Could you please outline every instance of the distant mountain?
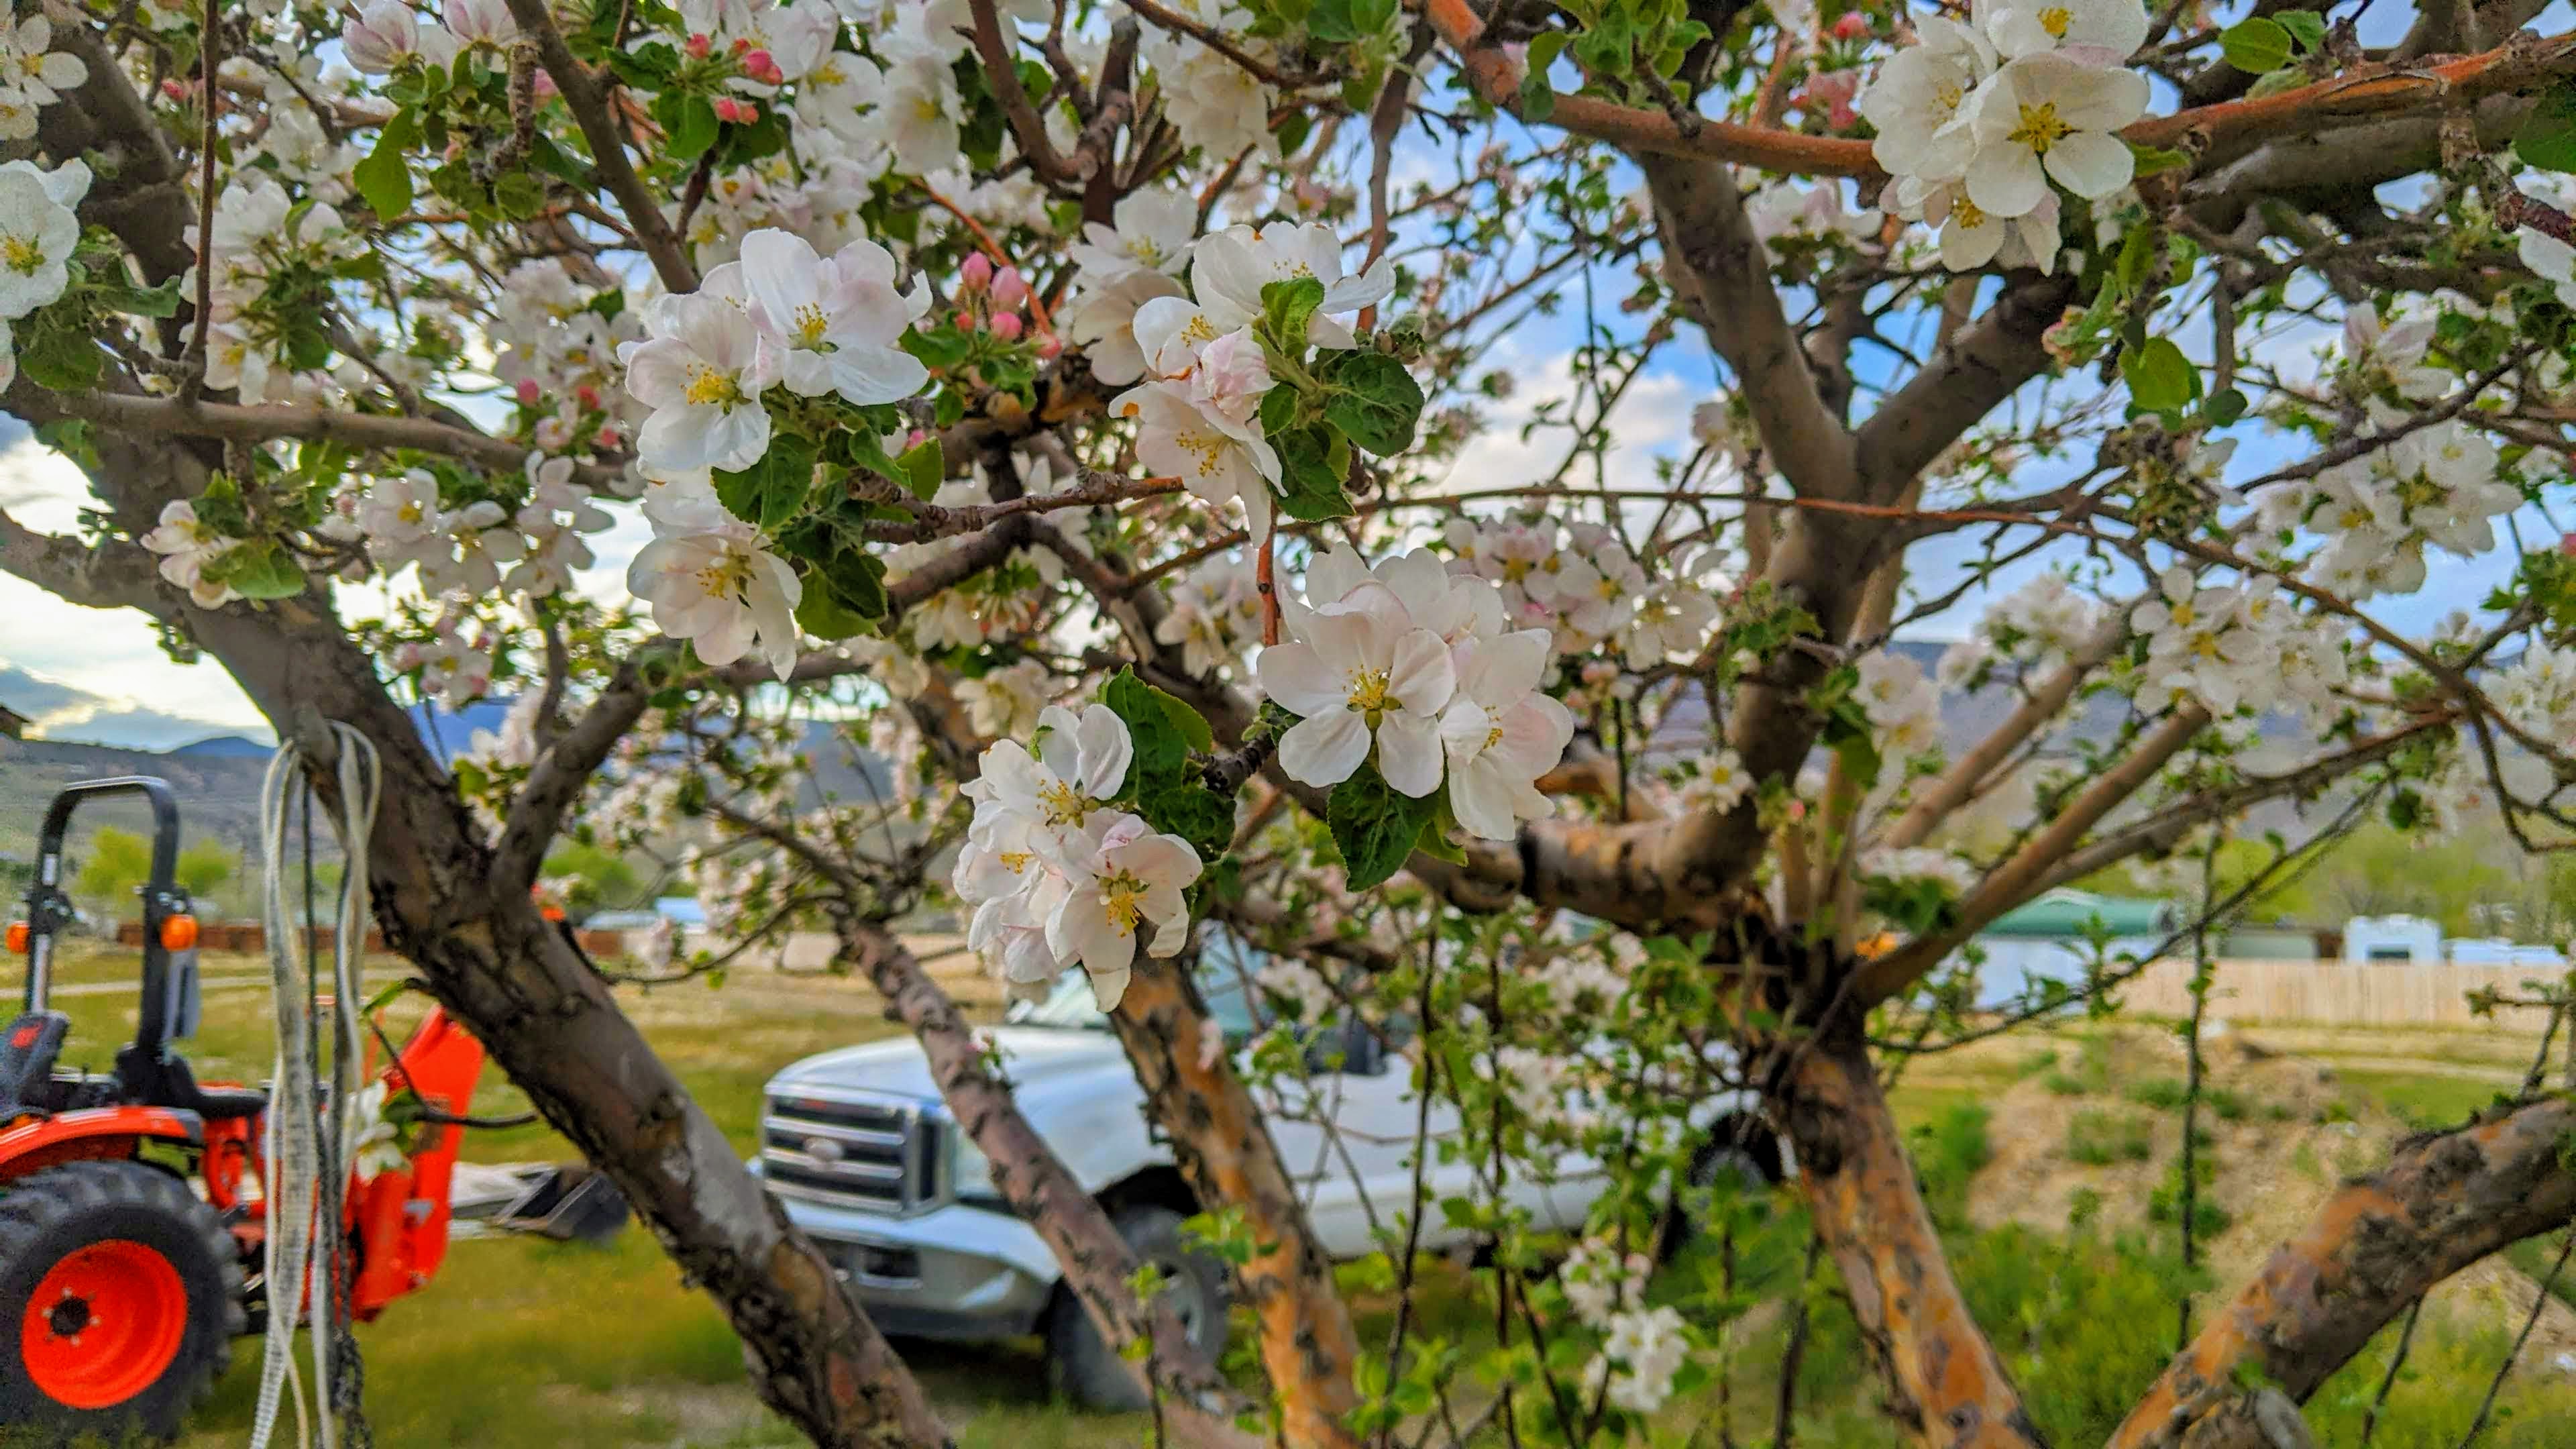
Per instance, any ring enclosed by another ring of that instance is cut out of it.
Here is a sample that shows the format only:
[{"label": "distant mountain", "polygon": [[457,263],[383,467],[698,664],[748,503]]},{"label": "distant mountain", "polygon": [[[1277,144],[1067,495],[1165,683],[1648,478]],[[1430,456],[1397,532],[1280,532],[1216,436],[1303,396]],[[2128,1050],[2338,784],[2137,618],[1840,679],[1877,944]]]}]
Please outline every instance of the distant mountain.
[{"label": "distant mountain", "polygon": [[179,746],[167,752],[169,757],[192,758],[253,758],[265,760],[273,753],[275,747],[238,735],[218,735]]}]

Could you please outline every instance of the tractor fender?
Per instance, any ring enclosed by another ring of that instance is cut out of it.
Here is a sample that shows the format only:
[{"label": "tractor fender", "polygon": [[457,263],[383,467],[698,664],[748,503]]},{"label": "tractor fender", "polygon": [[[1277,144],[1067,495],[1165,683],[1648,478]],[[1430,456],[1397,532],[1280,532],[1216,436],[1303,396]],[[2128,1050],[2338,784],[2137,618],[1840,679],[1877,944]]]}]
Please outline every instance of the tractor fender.
[{"label": "tractor fender", "polygon": [[202,1147],[206,1133],[202,1119],[194,1112],[152,1106],[114,1106],[61,1112],[0,1131],[0,1183],[70,1161],[131,1159],[143,1141],[163,1141],[190,1147]]}]

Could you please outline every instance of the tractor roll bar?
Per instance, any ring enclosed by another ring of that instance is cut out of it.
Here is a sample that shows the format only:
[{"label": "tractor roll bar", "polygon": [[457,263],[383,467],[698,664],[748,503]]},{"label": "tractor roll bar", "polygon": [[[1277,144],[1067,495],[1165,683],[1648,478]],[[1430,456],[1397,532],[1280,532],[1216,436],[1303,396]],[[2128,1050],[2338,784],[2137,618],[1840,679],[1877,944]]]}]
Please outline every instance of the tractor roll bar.
[{"label": "tractor roll bar", "polygon": [[36,873],[28,897],[28,961],[24,1010],[45,1011],[49,999],[54,938],[61,926],[74,918],[74,908],[61,879],[65,842],[72,814],[83,803],[106,796],[140,794],[147,800],[154,820],[150,875],[142,890],[143,970],[137,1041],[155,1054],[175,1029],[182,1034],[194,1027],[184,994],[194,987],[191,950],[174,976],[170,952],[162,944],[161,924],[166,917],[186,913],[190,903],[175,880],[180,832],[178,809],[169,783],[157,777],[132,775],[69,784],[51,801],[40,830]]}]

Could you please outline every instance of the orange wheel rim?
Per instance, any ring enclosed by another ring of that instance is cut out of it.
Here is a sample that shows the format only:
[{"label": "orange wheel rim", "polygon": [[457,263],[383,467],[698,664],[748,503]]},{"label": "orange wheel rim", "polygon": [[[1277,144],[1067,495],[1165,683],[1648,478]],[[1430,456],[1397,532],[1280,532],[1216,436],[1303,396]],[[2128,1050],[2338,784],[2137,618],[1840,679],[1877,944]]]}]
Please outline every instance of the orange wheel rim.
[{"label": "orange wheel rim", "polygon": [[158,1381],[178,1355],[188,1320],[186,1291],[178,1271],[161,1252],[138,1242],[119,1239],[88,1244],[60,1260],[41,1280],[28,1303],[21,1328],[21,1356],[33,1385],[61,1405],[82,1410],[106,1409],[132,1399]]}]

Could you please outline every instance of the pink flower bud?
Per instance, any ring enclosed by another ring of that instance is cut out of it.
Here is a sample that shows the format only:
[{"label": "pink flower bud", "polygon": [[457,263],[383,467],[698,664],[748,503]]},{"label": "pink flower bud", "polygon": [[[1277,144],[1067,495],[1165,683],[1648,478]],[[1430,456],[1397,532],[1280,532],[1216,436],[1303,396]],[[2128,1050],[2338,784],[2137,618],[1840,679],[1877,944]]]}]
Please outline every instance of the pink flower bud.
[{"label": "pink flower bud", "polygon": [[575,397],[585,409],[599,410],[601,403],[597,390],[589,384],[582,384],[575,387]]},{"label": "pink flower bud", "polygon": [[1052,361],[1062,353],[1065,344],[1060,336],[1051,332],[1041,335],[1036,348],[1038,356],[1043,360]]},{"label": "pink flower bud", "polygon": [[972,310],[960,308],[954,315],[953,321],[958,331],[971,333],[976,330],[978,323],[976,315]]},{"label": "pink flower bud", "polygon": [[730,53],[739,57],[752,49],[753,42],[747,37],[737,37],[731,42]]},{"label": "pink flower bud", "polygon": [[684,51],[692,59],[704,59],[712,52],[712,38],[703,33],[693,33],[684,41]]},{"label": "pink flower bud", "polygon": [[593,440],[594,447],[600,452],[613,452],[619,450],[622,445],[621,435],[615,427],[603,425],[595,434]]},{"label": "pink flower bud", "polygon": [[748,99],[736,102],[736,119],[739,123],[748,124],[757,122],[760,117],[760,111],[757,103]]},{"label": "pink flower bud", "polygon": [[1005,266],[995,276],[992,290],[995,303],[1004,308],[1017,308],[1027,300],[1030,291],[1029,284],[1016,266]]},{"label": "pink flower bud", "polygon": [[771,55],[766,49],[755,48],[743,52],[739,61],[745,73],[757,79],[760,71],[773,68]]},{"label": "pink flower bud", "polygon": [[906,436],[906,445],[907,449],[918,446],[927,441],[930,435],[925,429],[915,428],[909,431]]},{"label": "pink flower bud", "polygon": [[1001,312],[991,317],[988,326],[993,334],[1005,341],[1015,341],[1023,334],[1024,326],[1022,317],[1017,312]]},{"label": "pink flower bud", "polygon": [[534,97],[541,101],[554,98],[560,93],[549,72],[541,69],[535,72],[532,86]]},{"label": "pink flower bud", "polygon": [[2560,553],[2576,558],[2576,534],[2562,535],[2559,544]]},{"label": "pink flower bud", "polygon": [[542,394],[538,384],[533,378],[523,378],[515,385],[515,393],[518,400],[522,405],[535,406],[540,400]]},{"label": "pink flower bud", "polygon": [[713,101],[712,108],[717,118],[724,122],[734,122],[740,119],[737,102],[732,97],[719,97]]},{"label": "pink flower bud", "polygon": [[1858,40],[1872,33],[1869,18],[1858,11],[1846,13],[1837,19],[1832,29],[1833,38],[1846,41]]},{"label": "pink flower bud", "polygon": [[969,292],[980,292],[990,284],[993,278],[993,263],[982,252],[971,252],[962,262],[960,268],[960,287]]}]

